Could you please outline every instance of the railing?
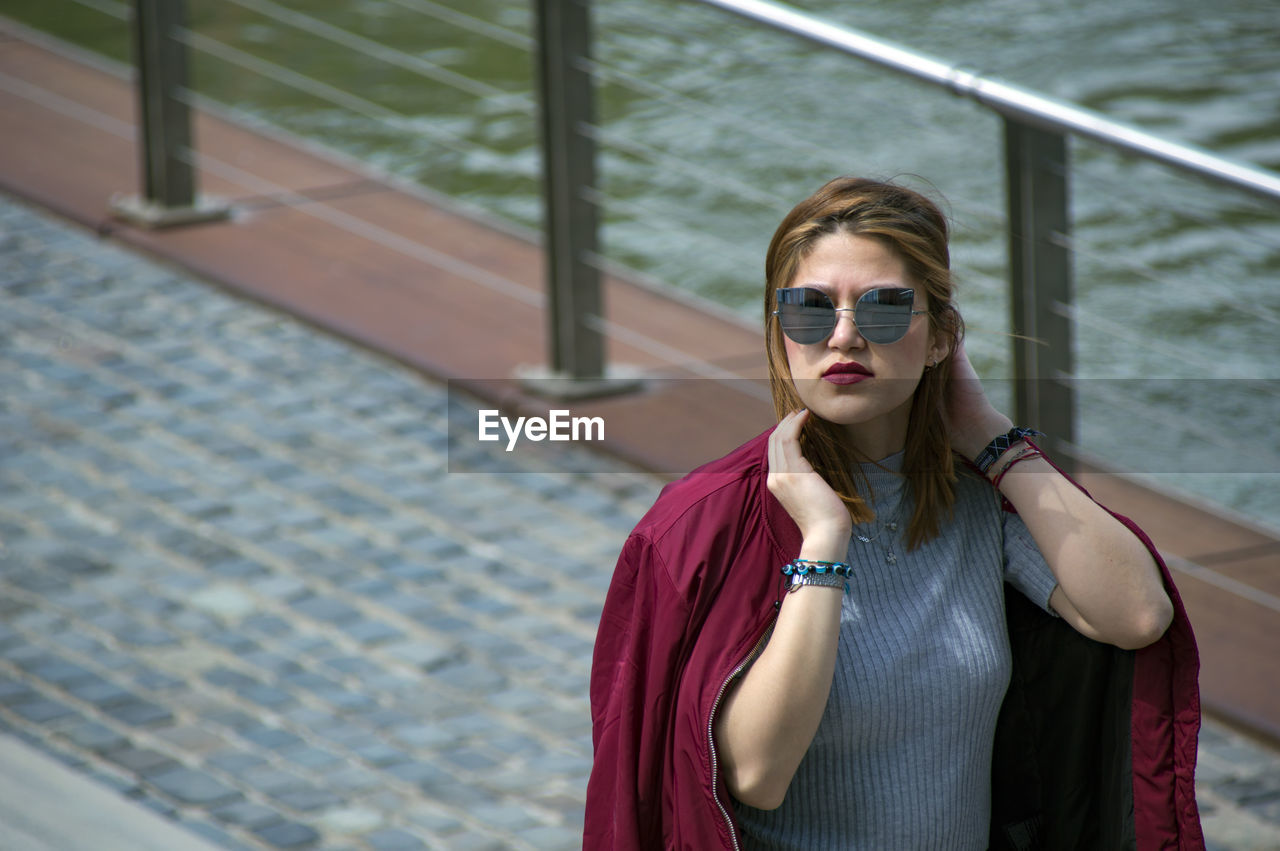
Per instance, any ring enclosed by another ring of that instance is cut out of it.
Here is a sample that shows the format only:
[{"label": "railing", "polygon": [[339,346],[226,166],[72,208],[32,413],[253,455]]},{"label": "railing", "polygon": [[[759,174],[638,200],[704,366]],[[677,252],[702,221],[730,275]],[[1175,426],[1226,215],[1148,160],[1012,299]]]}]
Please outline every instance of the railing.
[{"label": "railing", "polygon": [[[1084,138],[1279,202],[1280,176],[1150,135],[1080,108],[1055,101],[814,18],[767,0],[696,0],[972,99],[999,114],[1003,121],[1006,180],[1015,420],[1035,424],[1049,435],[1048,447],[1070,467],[1076,438],[1075,395],[1069,380],[1074,374],[1070,234],[1068,138]],[[553,360],[574,377],[604,375],[603,349],[597,342],[587,351],[566,352],[567,342],[594,338],[590,321],[598,310],[598,280],[593,260],[596,228],[593,133],[595,123],[587,68],[591,68],[588,0],[539,0],[541,67],[548,212],[548,244],[556,302],[582,305],[572,316],[561,314],[553,318]]]},{"label": "railing", "polygon": [[[730,106],[690,97],[644,74],[593,58],[588,15],[592,8],[610,17],[602,31],[606,39],[616,35],[625,4],[591,4],[581,0],[539,0],[539,24],[524,31],[522,21],[491,21],[427,0],[395,0],[390,4],[543,59],[540,93],[502,87],[454,72],[420,53],[399,48],[269,0],[227,0],[220,8],[235,8],[339,50],[355,53],[436,87],[464,93],[484,105],[505,103],[524,116],[544,105],[546,240],[550,267],[547,314],[554,327],[548,361],[554,372],[585,382],[608,374],[599,335],[613,330],[600,313],[598,287],[605,264],[596,235],[605,209],[622,210],[688,240],[705,240],[713,251],[735,249],[723,236],[693,230],[689,223],[650,209],[661,202],[625,196],[609,188],[609,167],[591,169],[599,151],[653,162],[653,173],[674,173],[693,182],[714,180],[718,190],[775,218],[795,199],[794,192],[730,176],[660,144],[618,131],[594,115],[592,88],[605,85],[637,92],[672,111],[686,111],[764,144],[786,147],[816,161],[830,152],[780,129],[737,115]],[[761,0],[689,0],[682,7],[726,11],[784,33],[818,43],[831,58],[848,55],[977,102],[1002,120],[1007,185],[1003,211],[983,216],[1006,233],[1017,418],[1056,435],[1066,459],[1078,453],[1074,395],[1066,379],[1076,372],[1071,343],[1077,322],[1104,329],[1109,317],[1073,301],[1072,266],[1090,258],[1075,235],[1067,199],[1073,170],[1068,158],[1068,138],[1087,139],[1246,192],[1272,205],[1280,196],[1280,177],[1151,136],[1077,107],[1059,103]],[[175,25],[167,38],[210,59],[369,119],[371,128],[398,128],[414,116],[365,90],[351,91],[314,70],[286,67],[230,37]],[[411,128],[444,153],[480,158],[489,154],[449,122],[418,121]],[[180,144],[161,157],[234,174],[230,167]],[[66,0],[124,19],[130,7],[115,0]],[[174,99],[194,104],[192,92],[170,84]],[[1136,260],[1134,274],[1155,277],[1153,270]],[[666,22],[647,19],[625,23],[661,27]],[[534,183],[538,175],[519,173],[513,179]],[[843,167],[827,158],[828,175]],[[1127,257],[1107,261],[1127,265]]]}]

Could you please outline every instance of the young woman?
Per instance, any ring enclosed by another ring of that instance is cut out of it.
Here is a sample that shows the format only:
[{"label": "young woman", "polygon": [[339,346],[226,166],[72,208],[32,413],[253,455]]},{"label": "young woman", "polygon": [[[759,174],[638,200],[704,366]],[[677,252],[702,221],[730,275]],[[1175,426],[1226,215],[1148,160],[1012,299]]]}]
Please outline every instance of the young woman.
[{"label": "young woman", "polygon": [[1199,716],[1195,642],[1167,573],[1148,541],[1129,521],[1107,512],[1044,458],[1030,438],[989,404],[962,348],[963,324],[954,304],[945,218],[928,198],[898,185],[849,178],[832,181],[792,210],[776,231],[766,259],[766,348],[778,426],[667,488],[624,545],[600,623],[591,687],[596,762],[589,782],[584,846],[589,849],[774,849],[1201,848],[1192,780]]}]

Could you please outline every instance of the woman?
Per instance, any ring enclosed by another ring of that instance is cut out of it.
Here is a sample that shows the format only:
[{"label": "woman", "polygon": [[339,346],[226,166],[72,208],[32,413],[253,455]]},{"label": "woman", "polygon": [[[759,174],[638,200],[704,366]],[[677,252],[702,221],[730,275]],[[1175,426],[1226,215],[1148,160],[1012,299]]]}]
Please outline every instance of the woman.
[{"label": "woman", "polygon": [[1167,572],[1149,543],[1129,522],[1102,509],[1044,458],[1029,438],[989,404],[963,351],[961,318],[953,303],[946,220],[929,199],[898,185],[848,178],[832,181],[792,210],[776,231],[766,259],[766,346],[778,427],[668,487],[625,543],[600,623],[591,686],[596,761],[588,788],[585,848],[632,848],[1201,848],[1192,780],[1199,715],[1194,641]]}]

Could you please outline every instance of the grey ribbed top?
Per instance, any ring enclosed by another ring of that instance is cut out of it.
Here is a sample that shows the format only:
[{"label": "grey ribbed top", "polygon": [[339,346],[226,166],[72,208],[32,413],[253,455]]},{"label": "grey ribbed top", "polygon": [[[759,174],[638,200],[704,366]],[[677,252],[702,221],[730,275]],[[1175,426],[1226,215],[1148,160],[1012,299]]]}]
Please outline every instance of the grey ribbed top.
[{"label": "grey ribbed top", "polygon": [[[984,482],[963,474],[958,482],[955,521],[944,525],[941,535],[915,551],[906,552],[904,534],[911,511],[899,455],[862,467],[874,492],[877,521],[856,528],[847,556],[855,570],[843,602],[836,670],[824,717],[780,808],[766,812],[735,803],[745,849],[872,849],[986,849],[988,843],[992,746],[997,715],[1010,677],[1011,659],[1004,619],[1004,581],[1008,581],[1045,610],[1056,581],[1020,518],[1002,511],[996,493]],[[891,549],[897,562],[889,564],[885,550]],[[896,532],[886,525],[898,518]],[[857,533],[874,539],[863,543]]]}]

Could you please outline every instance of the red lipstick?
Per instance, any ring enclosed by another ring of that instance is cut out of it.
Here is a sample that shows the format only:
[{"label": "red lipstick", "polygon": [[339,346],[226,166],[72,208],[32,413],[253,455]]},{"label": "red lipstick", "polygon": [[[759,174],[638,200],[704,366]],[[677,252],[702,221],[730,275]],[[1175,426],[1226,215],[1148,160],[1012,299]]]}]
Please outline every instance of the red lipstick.
[{"label": "red lipstick", "polygon": [[822,378],[834,384],[843,385],[853,384],[873,376],[873,372],[867,368],[855,362],[840,362],[833,364],[824,371]]}]

